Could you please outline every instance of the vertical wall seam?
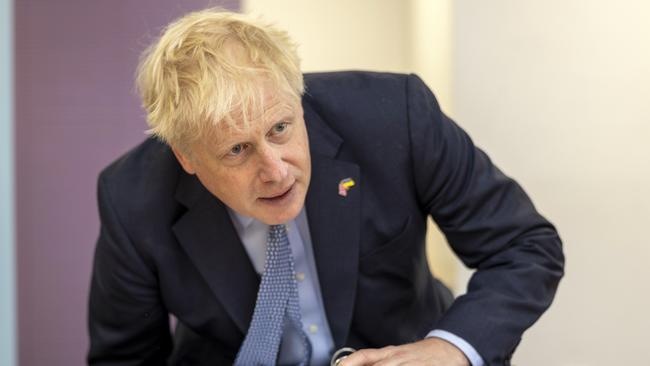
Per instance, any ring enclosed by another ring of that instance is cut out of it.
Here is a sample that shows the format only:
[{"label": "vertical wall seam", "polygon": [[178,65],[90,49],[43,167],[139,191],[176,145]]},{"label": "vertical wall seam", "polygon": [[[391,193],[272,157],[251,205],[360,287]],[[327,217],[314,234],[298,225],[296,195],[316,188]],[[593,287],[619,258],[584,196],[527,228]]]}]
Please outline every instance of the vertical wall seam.
[{"label": "vertical wall seam", "polygon": [[0,365],[16,366],[16,317],[15,262],[15,248],[14,159],[14,110],[13,87],[14,82],[13,63],[13,0],[0,0]]}]

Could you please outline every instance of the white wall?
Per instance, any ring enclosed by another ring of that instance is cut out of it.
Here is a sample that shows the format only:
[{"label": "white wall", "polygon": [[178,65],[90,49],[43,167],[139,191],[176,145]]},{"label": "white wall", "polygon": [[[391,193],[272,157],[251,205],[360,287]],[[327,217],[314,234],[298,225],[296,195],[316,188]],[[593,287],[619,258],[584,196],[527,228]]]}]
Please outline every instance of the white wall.
[{"label": "white wall", "polygon": [[648,333],[650,326],[650,240],[647,232],[650,221],[650,3],[642,0],[604,1],[553,0],[539,1],[495,0],[491,1],[463,0],[456,2],[454,25],[455,65],[454,103],[457,119],[506,172],[517,178],[532,196],[539,209],[556,224],[564,240],[567,259],[567,273],[555,303],[548,314],[525,335],[514,361],[517,365],[648,365]]}]

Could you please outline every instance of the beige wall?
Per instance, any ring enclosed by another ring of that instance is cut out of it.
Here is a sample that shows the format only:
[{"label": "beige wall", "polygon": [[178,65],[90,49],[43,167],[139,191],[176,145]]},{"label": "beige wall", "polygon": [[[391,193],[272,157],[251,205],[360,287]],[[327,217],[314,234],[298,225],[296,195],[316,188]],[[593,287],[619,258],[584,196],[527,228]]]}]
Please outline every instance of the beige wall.
[{"label": "beige wall", "polygon": [[333,0],[322,1],[314,0],[299,1],[291,0],[243,0],[242,11],[262,16],[288,31],[299,44],[299,51],[303,61],[303,70],[308,71],[366,69],[404,72],[409,69],[408,16],[408,10],[400,0],[359,0],[355,1]]},{"label": "beige wall", "polygon": [[503,169],[517,178],[532,196],[538,208],[556,224],[564,240],[568,271],[554,305],[538,324],[527,333],[514,359],[516,364],[525,366],[570,365],[648,365],[648,334],[650,322],[650,147],[650,3],[646,1],[560,0],[534,1],[498,0],[464,0],[456,2],[454,24],[454,103],[457,118]]},{"label": "beige wall", "polygon": [[[565,242],[567,273],[553,308],[525,335],[514,361],[516,365],[535,366],[624,365],[647,364],[647,333],[650,328],[650,241],[645,229],[650,226],[650,35],[650,3],[640,0],[574,0],[524,1],[434,0],[290,1],[244,0],[243,9],[263,14],[288,30],[300,42],[305,70],[366,69],[420,73],[436,93],[445,111],[452,115],[507,173],[519,180],[532,197],[538,208],[557,225]],[[469,273],[449,257],[441,236],[434,232],[431,247],[435,270],[461,293]]]},{"label": "beige wall", "polygon": [[[432,88],[443,110],[450,116],[454,117],[453,92],[453,63],[452,57],[453,51],[452,36],[453,2],[449,0],[412,0],[404,3],[409,9],[407,22],[409,29],[410,55],[408,72],[417,73]],[[470,272],[465,269],[450,249],[443,235],[433,221],[429,219],[429,229],[427,238],[428,246],[428,259],[433,272],[457,294],[464,292]]]}]

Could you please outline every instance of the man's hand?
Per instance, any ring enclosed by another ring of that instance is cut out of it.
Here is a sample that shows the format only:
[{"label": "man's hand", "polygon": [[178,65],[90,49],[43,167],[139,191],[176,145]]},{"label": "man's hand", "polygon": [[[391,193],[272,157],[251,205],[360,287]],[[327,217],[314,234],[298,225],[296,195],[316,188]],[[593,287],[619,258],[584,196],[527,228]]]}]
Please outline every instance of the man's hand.
[{"label": "man's hand", "polygon": [[339,363],[339,366],[364,366],[375,365],[379,366],[402,365],[452,366],[470,366],[469,360],[465,356],[457,347],[446,341],[436,337],[432,337],[417,342],[398,346],[390,346],[378,349],[366,349],[360,350],[352,354]]}]

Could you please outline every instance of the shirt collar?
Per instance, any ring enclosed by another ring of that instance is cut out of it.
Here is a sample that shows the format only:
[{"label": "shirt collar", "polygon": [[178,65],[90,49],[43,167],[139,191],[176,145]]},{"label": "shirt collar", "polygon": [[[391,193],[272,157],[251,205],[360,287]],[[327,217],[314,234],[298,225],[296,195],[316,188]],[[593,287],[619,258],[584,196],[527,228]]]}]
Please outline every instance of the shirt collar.
[{"label": "shirt collar", "polygon": [[[265,224],[252,217],[250,217],[240,214],[232,209],[230,207],[226,206],[228,212],[231,218],[231,219],[238,228],[242,230],[246,230],[250,228],[253,223],[255,223],[258,225],[262,225],[269,226]],[[292,222],[303,215],[304,215],[304,206],[300,212],[296,219],[289,221]],[[285,224],[285,225],[289,225],[289,222]]]},{"label": "shirt collar", "polygon": [[233,210],[229,207],[227,207],[228,212],[235,223],[237,225],[242,229],[248,229],[248,228],[252,223],[258,221],[254,218],[243,215],[240,214]]}]

